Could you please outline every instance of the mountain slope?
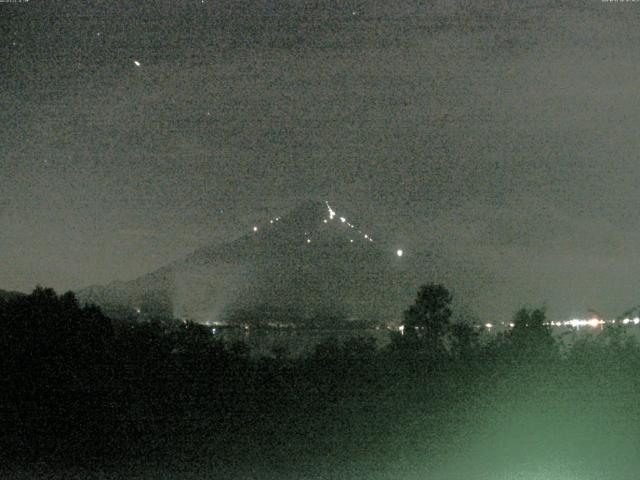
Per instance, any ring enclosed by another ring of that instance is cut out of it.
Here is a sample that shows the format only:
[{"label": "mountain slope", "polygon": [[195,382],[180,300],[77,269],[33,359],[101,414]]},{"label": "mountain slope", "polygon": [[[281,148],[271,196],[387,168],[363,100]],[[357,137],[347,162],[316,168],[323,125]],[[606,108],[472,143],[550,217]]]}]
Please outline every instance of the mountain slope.
[{"label": "mountain slope", "polygon": [[129,282],[118,282],[102,287],[91,287],[77,292],[81,301],[97,303],[107,310],[122,309],[193,318],[199,321],[290,323],[302,321],[321,322],[337,318],[376,322],[398,317],[407,299],[402,296],[402,271],[400,259],[394,256],[389,249],[383,248],[366,233],[337,213],[325,202],[307,201],[285,216],[273,218],[255,227],[247,234],[230,242],[201,248],[184,259]]},{"label": "mountain slope", "polygon": [[7,301],[12,300],[19,297],[25,296],[25,294],[21,292],[11,291],[0,290],[0,299]]}]

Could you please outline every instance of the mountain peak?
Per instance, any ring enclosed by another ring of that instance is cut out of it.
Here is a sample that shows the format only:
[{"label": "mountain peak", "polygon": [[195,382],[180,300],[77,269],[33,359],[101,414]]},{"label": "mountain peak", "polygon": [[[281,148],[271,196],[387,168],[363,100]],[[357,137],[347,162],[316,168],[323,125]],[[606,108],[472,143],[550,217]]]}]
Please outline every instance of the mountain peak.
[{"label": "mountain peak", "polygon": [[299,242],[308,243],[318,240],[342,241],[348,243],[366,243],[373,242],[371,236],[352,223],[344,216],[338,213],[328,201],[308,200],[301,203],[282,217],[271,218],[267,221],[253,225],[252,233],[242,238],[246,241],[252,240],[269,240],[295,244]]}]

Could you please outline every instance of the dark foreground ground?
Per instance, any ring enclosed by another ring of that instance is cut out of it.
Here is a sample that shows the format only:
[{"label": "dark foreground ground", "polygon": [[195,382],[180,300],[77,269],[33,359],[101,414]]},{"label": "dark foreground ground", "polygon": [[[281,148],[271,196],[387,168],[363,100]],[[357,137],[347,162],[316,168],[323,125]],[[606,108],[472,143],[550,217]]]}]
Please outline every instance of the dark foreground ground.
[{"label": "dark foreground ground", "polygon": [[[160,323],[132,326],[116,332],[97,310],[81,309],[62,297],[45,297],[30,302],[41,302],[41,311],[30,304],[3,305],[2,385],[0,396],[2,418],[0,478],[21,479],[125,478],[130,479],[505,479],[637,479],[640,466],[640,347],[621,330],[610,329],[596,337],[583,339],[564,352],[545,331],[509,334],[482,345],[470,332],[457,332],[447,349],[429,349],[422,339],[395,338],[388,347],[379,350],[369,338],[322,343],[307,357],[292,359],[277,351],[271,358],[254,358],[242,345],[214,342],[207,330],[191,324],[172,329]],[[61,331],[58,317],[75,326]]]}]

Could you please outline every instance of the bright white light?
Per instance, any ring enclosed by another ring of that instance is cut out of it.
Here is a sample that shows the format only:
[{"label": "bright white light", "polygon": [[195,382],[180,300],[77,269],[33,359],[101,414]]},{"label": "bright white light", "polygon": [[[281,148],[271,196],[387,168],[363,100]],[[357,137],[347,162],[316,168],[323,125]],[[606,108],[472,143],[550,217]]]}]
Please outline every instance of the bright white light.
[{"label": "bright white light", "polygon": [[350,239],[350,243],[353,243],[355,241],[352,239]]},{"label": "bright white light", "polygon": [[326,219],[323,220],[324,223],[328,223],[328,220]]},{"label": "bright white light", "polygon": [[273,224],[274,222],[274,220],[270,220],[270,223]]},{"label": "bright white light", "polygon": [[257,232],[258,231],[258,227],[256,226],[254,226],[253,229],[254,232]]},{"label": "bright white light", "polygon": [[335,212],[325,200],[325,202],[329,212],[330,218],[331,221],[335,216],[336,214]]},{"label": "bright white light", "polygon": [[485,327],[489,329],[493,328],[493,324],[491,323],[487,323],[486,322]]},{"label": "bright white light", "polygon": [[137,314],[140,314],[141,313],[141,309],[140,308],[136,308],[135,310]]},{"label": "bright white light", "polygon": [[400,325],[398,328],[398,330],[399,330],[401,334],[405,334],[404,333],[405,328],[404,325]]},{"label": "bright white light", "polygon": [[398,249],[396,252],[396,254],[398,257],[402,257],[403,255],[403,251],[402,249]]},{"label": "bright white light", "polygon": [[135,66],[140,67],[141,65],[141,63],[139,61],[135,60],[134,61]]},{"label": "bright white light", "polygon": [[307,238],[306,243],[311,243],[311,239]]},{"label": "bright white light", "polygon": [[587,321],[587,324],[593,328],[597,327],[600,323],[598,319],[592,318]]},{"label": "bright white light", "polygon": [[367,234],[365,234],[364,237],[366,239],[368,239],[369,238]]},{"label": "bright white light", "polygon": [[341,222],[344,222],[342,223],[346,222],[346,221],[345,217],[340,217]]},{"label": "bright white light", "polygon": [[626,319],[622,319],[624,320],[622,321],[624,325],[627,325],[630,321],[630,319],[628,318],[624,318]]},{"label": "bright white light", "polygon": [[566,326],[570,326],[576,328],[582,327],[589,326],[593,328],[604,324],[605,322],[604,320],[600,320],[596,318],[589,319],[573,319],[562,322]]}]

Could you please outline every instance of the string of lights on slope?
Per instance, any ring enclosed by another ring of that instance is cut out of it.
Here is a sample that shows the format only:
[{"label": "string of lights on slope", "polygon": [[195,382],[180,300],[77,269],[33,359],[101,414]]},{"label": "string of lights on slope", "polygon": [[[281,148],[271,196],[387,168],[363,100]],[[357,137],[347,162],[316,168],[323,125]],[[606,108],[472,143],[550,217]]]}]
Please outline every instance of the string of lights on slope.
[{"label": "string of lights on slope", "polygon": [[[357,236],[361,236],[365,241],[374,242],[374,239],[368,234],[357,228],[344,217],[340,216],[339,219],[340,223],[357,232]],[[328,218],[323,218],[323,223],[327,224],[332,221],[337,217],[336,213],[327,201],[324,202],[327,208]],[[308,244],[312,243],[312,239],[309,237],[309,233],[305,231],[305,243]],[[277,217],[274,219],[270,219],[269,223],[272,225],[280,221],[281,217]],[[402,249],[398,249],[395,254],[399,257],[402,257],[404,253]],[[256,234],[259,230],[258,225],[254,225],[252,230]],[[349,238],[350,243],[354,243],[354,238]]]}]

